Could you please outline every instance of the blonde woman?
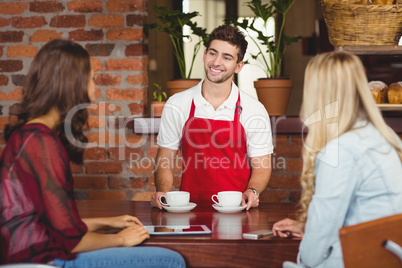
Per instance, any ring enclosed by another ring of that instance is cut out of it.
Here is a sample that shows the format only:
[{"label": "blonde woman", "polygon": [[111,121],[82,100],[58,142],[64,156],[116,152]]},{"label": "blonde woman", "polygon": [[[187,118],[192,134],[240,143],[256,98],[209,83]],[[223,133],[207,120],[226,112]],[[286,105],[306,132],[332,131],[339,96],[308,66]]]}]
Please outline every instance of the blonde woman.
[{"label": "blonde woman", "polygon": [[402,213],[402,153],[401,140],[385,123],[370,93],[364,67],[357,56],[340,52],[331,52],[318,55],[308,64],[305,75],[303,103],[300,115],[308,130],[303,150],[303,168],[301,182],[303,190],[300,202],[301,210],[299,221],[285,219],[273,224],[273,234],[282,237],[295,236],[302,237],[298,257],[298,265],[313,267],[344,267],[338,231],[341,227],[352,225],[395,214]]}]

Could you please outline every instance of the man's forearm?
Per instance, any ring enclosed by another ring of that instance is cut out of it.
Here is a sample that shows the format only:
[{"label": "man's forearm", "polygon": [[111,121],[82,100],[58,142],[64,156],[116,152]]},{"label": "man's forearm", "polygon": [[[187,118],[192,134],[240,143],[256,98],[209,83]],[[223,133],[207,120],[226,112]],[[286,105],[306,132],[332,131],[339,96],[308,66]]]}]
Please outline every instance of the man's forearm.
[{"label": "man's forearm", "polygon": [[271,174],[272,170],[271,163],[271,155],[267,155],[267,156],[258,157],[251,160],[251,166],[252,170],[250,179],[247,188],[253,188],[257,189],[258,192],[261,193],[265,190],[268,184]]},{"label": "man's forearm", "polygon": [[158,167],[155,173],[155,183],[156,191],[159,192],[165,192],[170,191],[171,188],[173,184],[173,171],[169,168]]}]

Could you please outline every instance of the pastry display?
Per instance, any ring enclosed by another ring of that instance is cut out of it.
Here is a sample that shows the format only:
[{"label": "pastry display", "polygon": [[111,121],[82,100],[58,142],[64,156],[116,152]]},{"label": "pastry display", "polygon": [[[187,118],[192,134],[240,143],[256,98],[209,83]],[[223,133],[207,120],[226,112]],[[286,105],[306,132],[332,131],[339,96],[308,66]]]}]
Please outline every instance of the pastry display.
[{"label": "pastry display", "polygon": [[369,83],[369,87],[372,95],[374,99],[377,104],[386,103],[387,99],[388,85],[381,81],[370,81]]},{"label": "pastry display", "polygon": [[393,83],[389,86],[388,93],[388,100],[390,104],[402,104],[402,81],[397,82]]}]

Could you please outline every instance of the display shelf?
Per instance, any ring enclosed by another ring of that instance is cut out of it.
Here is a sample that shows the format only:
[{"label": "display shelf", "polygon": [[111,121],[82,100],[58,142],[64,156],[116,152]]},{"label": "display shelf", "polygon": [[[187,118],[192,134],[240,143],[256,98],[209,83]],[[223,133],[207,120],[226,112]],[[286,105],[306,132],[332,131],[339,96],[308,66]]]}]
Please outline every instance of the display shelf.
[{"label": "display shelf", "polygon": [[383,104],[377,104],[377,105],[380,109],[382,111],[402,111],[402,104],[390,104],[387,103]]},{"label": "display shelf", "polygon": [[358,55],[402,55],[402,46],[398,45],[391,45],[387,46],[350,46],[336,47],[336,50],[340,51],[349,52]]}]

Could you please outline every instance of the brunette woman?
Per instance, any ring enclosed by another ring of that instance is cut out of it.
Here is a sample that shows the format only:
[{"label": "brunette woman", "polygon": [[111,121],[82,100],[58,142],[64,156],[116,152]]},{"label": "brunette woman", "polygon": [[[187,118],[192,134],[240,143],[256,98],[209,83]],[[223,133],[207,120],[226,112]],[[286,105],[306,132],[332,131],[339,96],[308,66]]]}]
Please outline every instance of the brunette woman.
[{"label": "brunette woman", "polygon": [[[16,121],[6,127],[4,134],[7,143],[1,158],[0,211],[1,215],[0,226],[0,263],[20,263],[24,262],[47,263],[60,267],[184,267],[184,259],[177,253],[166,249],[149,247],[135,247],[150,236],[139,220],[135,217],[127,215],[109,218],[80,219],[73,197],[73,179],[70,168],[70,160],[78,164],[82,163],[83,149],[81,145],[88,141],[82,130],[86,126],[88,117],[86,109],[77,109],[72,118],[68,118],[68,113],[78,105],[89,103],[94,91],[93,74],[91,68],[89,54],[79,45],[69,40],[53,40],[45,45],[35,57],[28,72],[23,90],[23,99],[16,112]],[[102,234],[93,231],[107,227],[124,229],[116,234]]]}]

